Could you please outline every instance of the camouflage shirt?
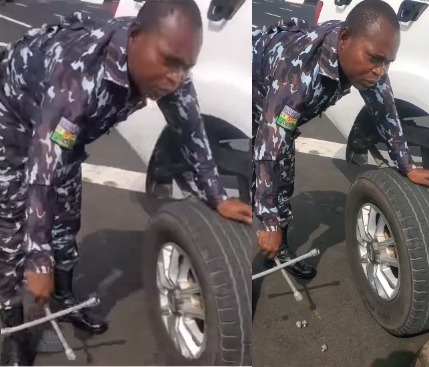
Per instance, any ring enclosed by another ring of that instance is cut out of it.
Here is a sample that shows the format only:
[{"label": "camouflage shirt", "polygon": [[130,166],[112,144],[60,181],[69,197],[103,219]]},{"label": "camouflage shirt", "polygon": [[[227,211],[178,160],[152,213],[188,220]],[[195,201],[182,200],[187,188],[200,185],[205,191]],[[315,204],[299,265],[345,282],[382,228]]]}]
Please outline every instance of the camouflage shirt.
[{"label": "camouflage shirt", "polygon": [[[51,271],[53,261],[50,242],[54,217],[55,201],[54,187],[61,187],[61,181],[76,161],[83,160],[85,145],[100,137],[119,122],[126,120],[130,114],[146,106],[146,97],[137,95],[131,88],[127,70],[126,53],[129,26],[134,18],[117,18],[99,24],[78,12],[57,24],[45,25],[38,29],[32,29],[6,50],[1,66],[2,90],[0,94],[0,109],[12,111],[17,120],[15,129],[21,126],[32,133],[27,143],[23,141],[19,145],[26,145],[28,194],[26,255],[28,269],[39,272]],[[192,80],[187,79],[178,91],[157,101],[168,122],[179,125],[184,136],[184,157],[192,164],[198,177],[197,183],[209,205],[214,206],[227,196],[219,181],[218,172],[212,156]],[[11,132],[10,139],[16,139]],[[146,123],[142,120],[142,129]]]},{"label": "camouflage shirt", "polygon": [[[344,79],[339,68],[337,49],[338,34],[342,21],[329,21],[316,26],[310,26],[301,20],[294,18],[289,21],[253,32],[255,39],[253,54],[253,75],[254,85],[253,102],[261,113],[261,120],[256,122],[259,126],[255,139],[254,158],[256,177],[255,207],[257,217],[261,220],[261,229],[271,231],[278,230],[281,225],[282,219],[278,213],[276,171],[279,158],[285,155],[293,142],[295,128],[307,122],[324,111],[350,92],[351,87]],[[364,100],[370,111],[377,121],[377,130],[387,142],[389,155],[401,172],[405,173],[415,167],[404,136],[396,108],[392,89],[386,73],[375,86],[361,93]]]}]

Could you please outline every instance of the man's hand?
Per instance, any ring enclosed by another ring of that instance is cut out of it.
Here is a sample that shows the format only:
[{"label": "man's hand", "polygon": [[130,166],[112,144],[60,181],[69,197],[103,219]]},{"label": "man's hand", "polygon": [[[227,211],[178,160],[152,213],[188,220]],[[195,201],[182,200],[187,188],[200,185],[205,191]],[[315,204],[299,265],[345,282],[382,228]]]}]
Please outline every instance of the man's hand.
[{"label": "man's hand", "polygon": [[429,187],[429,170],[425,169],[415,169],[407,173],[407,175],[408,179],[413,183]]},{"label": "man's hand", "polygon": [[232,198],[224,201],[219,204],[216,209],[219,214],[226,218],[234,220],[245,223],[252,226],[252,211],[251,206],[244,203],[236,199]]},{"label": "man's hand", "polygon": [[265,257],[269,259],[273,259],[276,255],[280,246],[282,239],[282,231],[257,231],[258,239],[258,246],[260,247],[261,251]]},{"label": "man's hand", "polygon": [[34,297],[36,303],[41,304],[45,303],[53,291],[54,287],[53,281],[53,277],[51,273],[46,274],[33,272],[25,272],[26,284],[26,290],[31,293]]}]

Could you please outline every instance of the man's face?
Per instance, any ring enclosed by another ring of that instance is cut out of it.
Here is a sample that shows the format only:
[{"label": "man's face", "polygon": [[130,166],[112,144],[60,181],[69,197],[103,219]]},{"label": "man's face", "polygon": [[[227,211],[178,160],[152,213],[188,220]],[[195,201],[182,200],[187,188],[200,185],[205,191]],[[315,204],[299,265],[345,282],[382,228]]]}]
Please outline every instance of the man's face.
[{"label": "man's face", "polygon": [[189,71],[196,63],[202,44],[202,29],[198,30],[187,17],[179,12],[175,12],[170,16],[162,20],[159,30],[148,33],[140,33],[129,38],[128,49],[128,69],[133,83],[140,93],[152,99],[156,99],[174,92],[188,76]]},{"label": "man's face", "polygon": [[348,29],[341,29],[338,46],[338,51],[340,67],[350,83],[359,90],[363,91],[375,85],[382,76],[387,72],[391,62],[395,60],[400,43],[400,31],[395,31],[393,27],[386,21],[381,17],[367,35],[351,35]]}]

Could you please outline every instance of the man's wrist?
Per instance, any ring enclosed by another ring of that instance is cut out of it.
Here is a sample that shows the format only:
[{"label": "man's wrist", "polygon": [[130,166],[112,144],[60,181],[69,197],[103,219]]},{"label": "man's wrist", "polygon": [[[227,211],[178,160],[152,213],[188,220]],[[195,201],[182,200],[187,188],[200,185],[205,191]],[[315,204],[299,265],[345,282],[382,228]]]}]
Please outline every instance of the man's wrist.
[{"label": "man's wrist", "polygon": [[259,226],[259,230],[261,231],[274,232],[282,230],[280,226],[275,224],[273,225],[268,224],[263,222],[260,222]]},{"label": "man's wrist", "polygon": [[39,251],[37,252],[32,252],[27,254],[25,262],[25,270],[31,272],[46,274],[47,273],[52,273],[54,265],[54,259],[51,253],[46,251]]}]

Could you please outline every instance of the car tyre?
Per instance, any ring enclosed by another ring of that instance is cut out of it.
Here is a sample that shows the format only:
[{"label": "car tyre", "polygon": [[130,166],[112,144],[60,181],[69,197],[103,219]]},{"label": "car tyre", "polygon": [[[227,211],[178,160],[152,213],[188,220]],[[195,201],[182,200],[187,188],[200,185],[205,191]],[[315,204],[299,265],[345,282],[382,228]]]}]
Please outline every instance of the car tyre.
[{"label": "car tyre", "polygon": [[[363,172],[352,184],[347,199],[345,211],[345,228],[347,249],[351,270],[361,298],[371,314],[380,325],[390,333],[397,336],[408,336],[418,334],[429,330],[429,252],[427,244],[429,244],[429,192],[427,188],[414,184],[391,168]],[[377,268],[376,262],[382,258],[379,269],[384,268],[383,273],[371,271]],[[371,236],[367,235],[373,230],[378,241],[371,240]],[[367,218],[367,225],[363,224],[365,220],[360,218]]]},{"label": "car tyre", "polygon": [[[148,240],[144,247],[143,256],[143,280],[149,311],[149,315],[158,344],[163,353],[166,365],[251,365],[252,339],[251,300],[251,227],[240,223],[224,219],[206,205],[192,196],[185,200],[172,202],[160,208],[150,221],[146,232]],[[198,350],[189,344],[184,348],[186,333],[168,333],[166,325],[171,325],[181,319],[174,319],[171,315],[179,315],[183,312],[192,318],[187,331],[198,328],[190,343],[197,341],[203,346],[198,353],[190,353],[187,349]],[[193,302],[186,298],[185,289],[193,289]],[[201,313],[194,311],[197,307],[204,315],[204,320],[201,324]],[[193,303],[195,309],[183,305]],[[167,276],[165,271],[167,266],[170,270]],[[172,283],[181,284],[174,287]],[[182,341],[176,344],[175,339]],[[204,337],[200,337],[203,330]],[[176,291],[178,287],[183,290]]]}]

